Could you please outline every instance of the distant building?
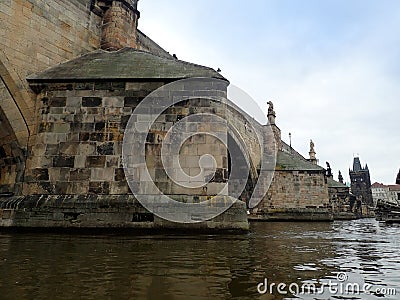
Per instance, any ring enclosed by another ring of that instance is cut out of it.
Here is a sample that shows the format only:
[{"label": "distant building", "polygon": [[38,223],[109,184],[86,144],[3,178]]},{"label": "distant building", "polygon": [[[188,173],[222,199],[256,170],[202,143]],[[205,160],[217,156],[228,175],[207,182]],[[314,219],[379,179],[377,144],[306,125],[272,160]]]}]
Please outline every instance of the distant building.
[{"label": "distant building", "polygon": [[355,157],[353,163],[353,170],[349,170],[349,173],[351,181],[351,190],[353,194],[357,197],[361,198],[362,203],[371,206],[373,205],[373,199],[372,195],[371,186],[370,173],[367,165],[363,168],[360,161],[359,157]]},{"label": "distant building", "polygon": [[392,202],[398,202],[396,203],[400,204],[400,185],[389,185],[389,200]]},{"label": "distant building", "polygon": [[374,205],[375,205],[380,201],[388,202],[389,200],[389,187],[381,183],[379,183],[375,182],[371,187],[372,194]]},{"label": "distant building", "polygon": [[374,183],[371,187],[373,198],[374,204],[378,203],[379,201],[383,202],[387,202],[395,204],[400,204],[400,185],[385,185],[381,183]]},{"label": "distant building", "polygon": [[398,175],[397,173],[396,184],[399,185],[400,185],[400,169]]}]

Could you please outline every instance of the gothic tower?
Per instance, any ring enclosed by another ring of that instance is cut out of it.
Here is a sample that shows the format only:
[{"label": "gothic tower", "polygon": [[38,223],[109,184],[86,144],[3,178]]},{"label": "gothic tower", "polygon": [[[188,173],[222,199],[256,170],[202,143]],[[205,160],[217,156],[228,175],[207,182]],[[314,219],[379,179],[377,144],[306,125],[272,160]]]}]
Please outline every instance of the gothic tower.
[{"label": "gothic tower", "polygon": [[400,169],[398,175],[397,173],[396,184],[399,184],[400,186]]},{"label": "gothic tower", "polygon": [[349,173],[351,181],[351,191],[356,197],[359,196],[362,198],[362,203],[369,205],[373,205],[371,186],[370,173],[367,165],[362,169],[361,163],[359,157],[355,157],[353,163],[353,170],[349,170]]}]

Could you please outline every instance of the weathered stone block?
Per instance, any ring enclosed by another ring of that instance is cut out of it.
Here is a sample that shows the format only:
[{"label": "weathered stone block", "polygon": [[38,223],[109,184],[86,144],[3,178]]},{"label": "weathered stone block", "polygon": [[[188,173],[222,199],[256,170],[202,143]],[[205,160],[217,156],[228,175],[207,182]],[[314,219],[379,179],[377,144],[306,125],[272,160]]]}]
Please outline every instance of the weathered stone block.
[{"label": "weathered stone block", "polygon": [[89,136],[89,140],[92,141],[102,142],[105,141],[108,136],[107,134],[100,132],[93,132],[95,133],[90,133]]},{"label": "weathered stone block", "polygon": [[86,162],[87,156],[85,155],[77,155],[79,156],[75,156],[74,164],[74,168],[85,168],[86,166]]},{"label": "weathered stone block", "polygon": [[79,154],[79,143],[77,142],[69,142],[67,143],[60,143],[59,148],[59,153],[65,155],[75,155]]},{"label": "weathered stone block", "polygon": [[127,107],[137,107],[140,102],[145,98],[143,97],[125,97],[124,100],[124,106]]},{"label": "weathered stone block", "polygon": [[103,131],[106,127],[106,123],[104,122],[98,122],[94,124],[95,126],[95,130],[98,131]]},{"label": "weathered stone block", "polygon": [[96,143],[94,142],[80,142],[79,145],[79,155],[89,156],[91,155],[95,155],[96,153]]},{"label": "weathered stone block", "polygon": [[56,167],[64,167],[73,168],[74,166],[75,157],[73,156],[58,156],[53,159],[53,166]]},{"label": "weathered stone block", "polygon": [[131,193],[128,185],[126,181],[119,181],[117,182],[111,182],[110,185],[110,194],[115,195],[117,194],[122,195],[130,194]]},{"label": "weathered stone block", "polygon": [[95,90],[110,90],[112,87],[111,82],[95,82],[94,87]]},{"label": "weathered stone block", "polygon": [[109,194],[110,190],[110,186],[109,182],[90,182],[89,185],[89,194]]},{"label": "weathered stone block", "polygon": [[124,135],[125,134],[121,133],[115,132],[117,133],[109,133],[108,136],[108,141],[113,141],[117,142],[118,141],[122,142],[124,137]]},{"label": "weathered stone block", "polygon": [[39,133],[48,132],[52,132],[54,127],[54,123],[46,122],[42,122],[41,124],[40,122],[39,129]]},{"label": "weathered stone block", "polygon": [[91,173],[90,169],[72,169],[70,172],[70,181],[87,181],[90,179]]},{"label": "weathered stone block", "polygon": [[80,134],[79,132],[79,137],[80,141],[85,142],[90,140],[90,134],[92,133],[86,132],[81,132]]},{"label": "weathered stone block", "polygon": [[49,112],[49,114],[54,115],[62,115],[64,112],[64,107],[50,107]]},{"label": "weathered stone block", "polygon": [[83,97],[82,100],[82,106],[85,107],[94,107],[101,106],[102,104],[102,98],[98,97]]},{"label": "weathered stone block", "polygon": [[115,170],[115,175],[114,180],[117,181],[125,181],[125,176],[124,169],[122,168],[118,168],[116,169]]},{"label": "weathered stone block", "polygon": [[69,187],[70,183],[68,182],[62,182],[60,181],[55,184],[55,193],[59,195],[63,195],[68,194]]},{"label": "weathered stone block", "polygon": [[66,123],[55,123],[54,125],[53,132],[56,133],[69,133],[70,131],[70,124]]},{"label": "weathered stone block", "polygon": [[59,152],[59,144],[48,144],[44,147],[46,147],[45,154],[45,155],[50,156],[54,156],[58,154]]},{"label": "weathered stone block", "polygon": [[90,115],[95,115],[94,117],[97,122],[98,121],[100,120],[96,120],[96,118],[104,118],[104,111],[105,111],[103,107],[87,107],[87,114]]},{"label": "weathered stone block", "polygon": [[114,143],[112,142],[107,142],[102,144],[101,144],[97,146],[97,153],[100,155],[113,155],[114,153]]},{"label": "weathered stone block", "polygon": [[109,168],[119,168],[120,166],[120,156],[116,155],[112,156],[107,156],[106,159],[106,167]]},{"label": "weathered stone block", "polygon": [[105,107],[114,108],[120,108],[124,107],[124,98],[122,97],[103,97],[103,104]]},{"label": "weathered stone block", "polygon": [[49,98],[48,105],[51,107],[65,107],[66,105],[66,97],[51,97],[53,98]]},{"label": "weathered stone block", "polygon": [[94,83],[86,82],[87,83],[83,82],[78,82],[80,83],[75,83],[75,87],[74,85],[75,90],[93,90],[94,88]]},{"label": "weathered stone block", "polygon": [[105,165],[106,160],[106,156],[102,155],[104,156],[88,156],[86,160],[86,167],[91,168],[97,168],[104,167]]},{"label": "weathered stone block", "polygon": [[49,179],[49,174],[48,169],[44,168],[40,169],[34,169],[32,170],[33,176],[34,179],[38,181],[48,181]]},{"label": "weathered stone block", "polygon": [[80,108],[82,105],[82,97],[73,97],[69,96],[71,97],[67,97],[66,102],[66,106],[69,107],[76,108]]}]

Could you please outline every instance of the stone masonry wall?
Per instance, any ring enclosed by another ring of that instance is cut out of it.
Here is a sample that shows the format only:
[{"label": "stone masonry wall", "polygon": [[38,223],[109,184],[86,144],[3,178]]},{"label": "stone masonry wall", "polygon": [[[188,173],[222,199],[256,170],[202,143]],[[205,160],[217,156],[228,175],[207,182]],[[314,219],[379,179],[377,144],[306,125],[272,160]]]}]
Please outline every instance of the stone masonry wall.
[{"label": "stone masonry wall", "polygon": [[[152,127],[149,134],[146,147],[146,156],[147,167],[154,172],[151,176],[159,189],[165,194],[172,195],[190,195],[207,196],[216,195],[222,190],[228,179],[228,158],[227,149],[223,142],[208,134],[196,134],[187,139],[182,145],[179,154],[179,163],[184,173],[191,177],[199,175],[201,171],[199,164],[201,157],[207,154],[211,154],[215,160],[216,164],[216,168],[215,175],[211,168],[211,164],[205,171],[204,176],[193,181],[193,184],[204,185],[205,181],[211,180],[208,184],[203,187],[196,188],[186,187],[178,182],[186,182],[185,178],[176,177],[178,184],[171,181],[166,172],[166,166],[163,166],[161,156],[161,146],[163,142],[165,147],[171,147],[174,139],[166,140],[166,134],[172,126],[184,118],[193,114],[215,114],[222,118],[226,118],[225,114],[226,110],[225,105],[211,100],[203,99],[191,99],[193,100],[184,101],[167,109],[164,114],[160,116]],[[226,124],[223,122],[216,122],[204,115],[201,119],[194,119],[188,122],[184,127],[197,132],[222,133],[226,142]],[[147,187],[145,182],[141,183],[143,193],[157,193],[157,191],[153,191]],[[167,150],[169,154],[171,150]]]},{"label": "stone masonry wall", "polygon": [[39,109],[38,114],[39,122],[36,143],[29,149],[30,153],[27,165],[24,188],[24,195],[37,194],[129,194],[129,189],[125,179],[121,160],[121,155],[124,129],[133,110],[144,97],[163,83],[148,83],[138,84],[131,90],[132,84],[127,86],[123,83],[99,83],[55,84],[50,86],[38,96]]},{"label": "stone masonry wall", "polygon": [[330,201],[332,205],[333,212],[335,215],[339,215],[342,213],[347,213],[351,211],[350,206],[350,197],[349,188],[347,187],[329,187],[329,195]]},{"label": "stone masonry wall", "polygon": [[[1,98],[0,106],[9,120],[22,148],[26,148],[26,143],[29,135],[36,131],[35,108],[35,96],[30,89],[25,79],[27,75],[38,72],[93,50],[99,48],[101,35],[101,18],[90,12],[90,1],[82,0],[53,0],[49,1],[43,0],[1,0],[0,5],[0,75],[12,96],[12,102],[8,103]],[[7,107],[3,107],[7,103]]]},{"label": "stone masonry wall", "polygon": [[98,48],[100,43],[101,31],[100,23],[101,18],[91,13],[89,7],[90,1],[68,0],[70,1],[56,0],[49,1],[41,0],[1,0],[0,5],[0,18],[1,22],[0,33],[0,47],[23,80],[29,74],[35,73]]},{"label": "stone masonry wall", "polygon": [[[99,82],[93,83],[51,84],[38,95],[38,113],[39,123],[36,142],[29,150],[24,186],[24,195],[41,194],[102,194],[106,195],[129,194],[130,191],[126,182],[122,162],[122,146],[125,128],[134,108],[151,92],[165,83],[163,82],[149,82],[145,83],[129,82]],[[212,137],[204,135],[196,135],[184,142],[180,155],[180,164],[187,175],[195,176],[200,172],[199,160],[202,155],[209,153],[213,155],[217,164],[216,174],[205,188],[187,189],[173,183],[167,176],[161,162],[161,144],[171,126],[188,115],[195,113],[216,113],[223,117],[226,110],[224,106],[214,101],[203,99],[193,99],[168,108],[157,120],[151,129],[146,142],[147,165],[153,180],[162,192],[173,195],[197,195],[201,196],[216,195],[221,191],[227,180],[227,149],[219,142]],[[195,124],[196,130],[216,132],[226,129],[217,124],[201,122]],[[139,180],[140,184],[139,188],[142,193],[157,195],[157,191],[151,190],[145,181]],[[224,94],[223,90],[218,92]]]},{"label": "stone masonry wall", "polygon": [[[17,104],[29,126],[36,126],[35,121],[30,119],[34,111],[34,96],[31,92],[25,79],[28,75],[39,72],[63,62],[100,48],[103,22],[102,17],[90,11],[91,0],[1,0],[0,5],[0,55],[0,64],[5,63],[15,74],[15,86],[8,86],[9,89],[14,89],[16,93],[23,90],[27,93],[23,103]],[[135,28],[127,28],[137,36],[137,41],[131,43],[139,49],[156,53],[166,57],[170,55],[145,35]]]},{"label": "stone masonry wall", "polygon": [[325,181],[325,175],[321,172],[287,171],[283,171],[277,170],[269,190],[265,198],[260,204],[258,208],[258,213],[271,214],[275,214],[279,218],[280,214],[284,218],[292,219],[301,218],[299,213],[303,213],[303,217],[311,217],[306,214],[321,214],[325,213],[327,218],[331,211],[327,185]]},{"label": "stone masonry wall", "polygon": [[225,212],[210,220],[193,224],[185,224],[168,221],[149,213],[132,195],[58,195],[34,195],[25,197],[0,198],[0,227],[17,229],[32,228],[44,230],[66,230],[89,229],[92,234],[95,229],[108,231],[117,229],[119,233],[123,231],[130,232],[137,230],[142,233],[147,230],[152,230],[149,232],[170,230],[187,232],[191,234],[195,231],[213,232],[229,230],[237,232],[248,231],[249,227],[246,214],[245,203],[237,201]]},{"label": "stone masonry wall", "polygon": [[[0,111],[2,111],[4,122],[9,124],[10,130],[2,129],[4,135],[8,132],[13,138],[11,143],[15,149],[26,151],[28,140],[35,144],[35,134],[38,130],[37,125],[35,96],[25,79],[27,75],[41,71],[99,48],[101,42],[103,21],[101,16],[91,12],[91,0],[1,0],[0,5],[0,77]],[[0,191],[11,191],[18,194],[22,189],[12,190],[23,172],[24,157],[14,157],[15,151],[5,151],[7,156],[1,161]],[[138,34],[136,46],[142,50],[153,52],[168,58],[168,53],[141,32],[135,28],[126,29]],[[17,168],[15,161],[20,161]]]}]

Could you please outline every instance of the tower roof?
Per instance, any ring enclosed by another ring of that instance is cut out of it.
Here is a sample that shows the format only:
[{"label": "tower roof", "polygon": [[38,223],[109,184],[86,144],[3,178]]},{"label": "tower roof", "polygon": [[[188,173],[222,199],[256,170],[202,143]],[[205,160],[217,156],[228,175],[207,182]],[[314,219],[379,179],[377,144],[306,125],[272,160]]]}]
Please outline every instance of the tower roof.
[{"label": "tower roof", "polygon": [[326,170],[325,169],[315,164],[310,162],[303,158],[302,160],[299,156],[298,156],[282,151],[278,151],[277,156],[276,166],[277,170],[294,171],[316,171],[323,172]]},{"label": "tower roof", "polygon": [[333,179],[329,177],[328,176],[327,181],[328,187],[335,188],[348,188],[349,190],[349,187],[343,183],[336,181]]},{"label": "tower roof", "polygon": [[361,163],[359,157],[355,157],[353,163],[353,170],[354,172],[361,171],[363,170],[361,166]]},{"label": "tower roof", "polygon": [[131,48],[126,48],[113,52],[109,52],[102,50],[98,50],[56,66],[37,74],[29,76],[27,80],[32,83],[51,82],[66,82],[86,80],[126,80],[130,79],[147,80],[174,80],[197,77],[214,78],[221,79],[227,81],[223,76],[211,68],[171,58],[162,57],[151,53]]}]

